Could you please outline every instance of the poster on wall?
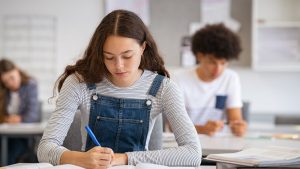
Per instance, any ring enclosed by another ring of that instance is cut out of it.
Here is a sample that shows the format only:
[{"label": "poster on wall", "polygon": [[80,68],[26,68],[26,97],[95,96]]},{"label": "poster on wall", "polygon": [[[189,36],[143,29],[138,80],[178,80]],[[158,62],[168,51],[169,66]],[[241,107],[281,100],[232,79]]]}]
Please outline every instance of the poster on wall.
[{"label": "poster on wall", "polygon": [[110,0],[105,0],[105,14],[107,14],[114,10],[119,9],[123,9],[131,11],[137,14],[143,21],[148,27],[150,23],[149,4],[149,0]]}]

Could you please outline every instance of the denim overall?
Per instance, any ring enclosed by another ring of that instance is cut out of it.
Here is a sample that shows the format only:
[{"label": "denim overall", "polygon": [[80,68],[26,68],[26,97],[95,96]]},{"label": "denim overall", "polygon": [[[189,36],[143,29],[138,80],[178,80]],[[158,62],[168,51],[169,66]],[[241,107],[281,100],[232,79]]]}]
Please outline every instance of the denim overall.
[{"label": "denim overall", "polygon": [[[117,98],[106,96],[101,95],[94,92],[91,97],[91,103],[89,121],[89,126],[102,146],[111,148],[115,153],[120,153],[136,151],[144,151],[145,149],[146,140],[148,133],[150,113],[152,105],[152,101],[149,99],[139,99]],[[157,75],[153,81],[148,94],[155,97],[165,76]],[[87,151],[95,146],[90,137],[87,137],[86,146],[86,151]],[[88,90],[95,90],[97,85],[93,84],[88,84]]]}]

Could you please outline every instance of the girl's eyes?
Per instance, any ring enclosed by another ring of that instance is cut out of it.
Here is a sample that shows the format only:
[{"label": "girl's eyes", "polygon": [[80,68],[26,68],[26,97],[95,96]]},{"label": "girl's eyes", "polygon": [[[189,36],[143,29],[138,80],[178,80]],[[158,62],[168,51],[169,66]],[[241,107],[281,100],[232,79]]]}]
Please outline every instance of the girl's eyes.
[{"label": "girl's eyes", "polygon": [[113,60],[114,57],[112,56],[105,56],[105,59],[108,60]]},{"label": "girl's eyes", "polygon": [[[120,57],[124,58],[122,59],[129,59],[134,55],[124,55]],[[105,56],[103,57],[107,60],[113,60],[114,58],[114,56]]]},{"label": "girl's eyes", "polygon": [[129,59],[133,56],[131,55],[124,55],[123,58],[125,59]]}]

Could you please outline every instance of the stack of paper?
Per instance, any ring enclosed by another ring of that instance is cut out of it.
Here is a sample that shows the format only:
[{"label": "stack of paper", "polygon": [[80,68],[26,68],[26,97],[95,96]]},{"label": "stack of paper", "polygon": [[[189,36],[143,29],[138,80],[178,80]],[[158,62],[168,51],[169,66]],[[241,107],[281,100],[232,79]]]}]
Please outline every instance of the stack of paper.
[{"label": "stack of paper", "polygon": [[248,148],[236,153],[213,154],[208,155],[206,159],[214,161],[240,165],[247,166],[257,166],[261,167],[274,166],[291,166],[300,165],[300,149],[297,149],[289,147],[276,147],[272,146],[274,147],[260,148]]}]

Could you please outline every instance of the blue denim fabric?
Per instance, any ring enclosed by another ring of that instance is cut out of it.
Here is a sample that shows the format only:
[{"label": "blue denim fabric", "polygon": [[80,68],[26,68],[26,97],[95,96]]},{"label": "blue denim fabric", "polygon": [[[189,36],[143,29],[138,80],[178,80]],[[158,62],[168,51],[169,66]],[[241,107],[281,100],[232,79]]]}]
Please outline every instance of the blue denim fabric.
[{"label": "blue denim fabric", "polygon": [[[147,99],[139,99],[117,98],[102,95],[94,93],[91,98],[91,103],[89,121],[89,126],[93,131],[96,137],[102,146],[111,148],[115,153],[120,153],[136,151],[141,151],[145,150],[146,139],[148,134],[149,123],[150,113],[152,105],[152,101]],[[151,86],[148,94],[154,96],[155,96],[163,80],[164,76],[157,75],[154,80]],[[95,146],[92,141],[89,137],[87,137],[86,146],[86,151],[94,147]],[[88,84],[88,88],[93,91],[96,87],[95,84]]]}]

